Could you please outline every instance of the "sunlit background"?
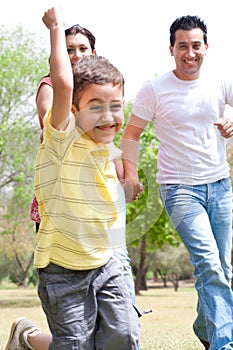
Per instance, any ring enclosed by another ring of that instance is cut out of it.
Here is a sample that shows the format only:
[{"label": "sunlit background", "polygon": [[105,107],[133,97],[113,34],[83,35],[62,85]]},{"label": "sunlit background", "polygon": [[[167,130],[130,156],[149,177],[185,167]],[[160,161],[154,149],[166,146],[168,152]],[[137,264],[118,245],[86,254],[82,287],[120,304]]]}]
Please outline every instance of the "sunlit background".
[{"label": "sunlit background", "polygon": [[5,1],[0,12],[0,23],[10,28],[18,24],[22,24],[31,31],[36,32],[42,37],[49,51],[49,34],[41,19],[45,10],[54,5],[61,6],[64,12],[65,23],[66,27],[79,23],[93,32],[97,39],[96,43],[97,53],[106,57],[120,69],[124,75],[126,82],[125,95],[128,100],[133,98],[143,82],[157,74],[158,75],[174,67],[173,59],[169,52],[169,27],[175,18],[182,15],[197,15],[205,21],[208,27],[209,51],[205,61],[213,66],[213,75],[217,69],[228,73],[233,73],[232,57],[233,51],[232,39],[233,33],[233,26],[231,6],[231,0],[224,0],[216,2],[208,0],[198,0],[191,2],[180,0],[173,1],[169,0],[156,1],[152,0],[119,0],[115,1],[109,0],[79,0],[33,0]]}]

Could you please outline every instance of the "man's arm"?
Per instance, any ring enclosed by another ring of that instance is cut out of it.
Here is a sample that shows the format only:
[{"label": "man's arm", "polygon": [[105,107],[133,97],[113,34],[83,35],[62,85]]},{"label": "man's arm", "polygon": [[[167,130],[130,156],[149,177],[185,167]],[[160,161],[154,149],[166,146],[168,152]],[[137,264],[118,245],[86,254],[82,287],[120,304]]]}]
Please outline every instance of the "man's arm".
[{"label": "man's arm", "polygon": [[42,19],[44,23],[50,31],[50,42],[51,46],[50,63],[50,74],[53,87],[53,98],[51,118],[51,124],[57,129],[63,130],[66,128],[71,111],[72,102],[73,78],[72,70],[66,47],[64,27],[64,23],[60,9],[54,7],[46,11]]},{"label": "man's arm", "polygon": [[124,186],[126,195],[126,200],[128,203],[131,202],[137,198],[139,194],[143,191],[143,187],[139,181],[137,167],[138,167],[139,147],[139,140],[140,136],[147,124],[147,121],[143,120],[144,119],[139,118],[132,114],[126,126],[122,137],[121,148],[123,152],[122,157],[123,164],[124,170],[124,176],[125,182]]}]

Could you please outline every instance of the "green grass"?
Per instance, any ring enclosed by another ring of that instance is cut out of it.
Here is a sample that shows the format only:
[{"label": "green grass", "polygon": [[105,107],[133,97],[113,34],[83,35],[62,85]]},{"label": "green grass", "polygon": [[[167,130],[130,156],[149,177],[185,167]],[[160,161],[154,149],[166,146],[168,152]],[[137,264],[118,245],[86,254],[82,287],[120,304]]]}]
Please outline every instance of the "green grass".
[{"label": "green grass", "polygon": [[194,288],[181,288],[176,292],[171,288],[155,288],[141,293],[142,295],[137,298],[137,304],[142,310],[152,308],[152,313],[142,316],[141,321],[141,350],[204,350],[201,344],[195,336],[192,330],[192,324],[196,315],[196,293]]},{"label": "green grass", "polygon": [[[144,315],[140,318],[141,328],[141,350],[203,350],[204,348],[194,335],[192,329],[192,323],[195,318],[196,294],[195,289],[191,286],[189,287],[182,287],[176,292],[171,288],[151,288],[146,291],[141,292],[141,295],[137,297],[137,304],[140,310],[152,309],[152,313]],[[25,316],[33,321],[45,332],[49,332],[46,319],[40,305],[35,289],[0,289],[0,296],[1,323],[0,330],[0,350],[4,350],[4,346],[6,342],[12,321],[19,316]]]}]

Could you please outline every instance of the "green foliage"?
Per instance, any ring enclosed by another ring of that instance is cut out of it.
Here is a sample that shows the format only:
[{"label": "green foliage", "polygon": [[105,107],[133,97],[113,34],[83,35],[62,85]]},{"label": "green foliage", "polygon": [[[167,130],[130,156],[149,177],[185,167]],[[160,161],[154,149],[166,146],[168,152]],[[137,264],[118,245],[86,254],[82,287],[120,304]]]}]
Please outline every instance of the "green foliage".
[{"label": "green foliage", "polygon": [[[138,168],[139,177],[141,182],[144,186],[144,193],[140,194],[139,198],[134,202],[127,205],[127,243],[132,245],[137,246],[142,236],[146,234],[147,236],[147,249],[152,250],[157,247],[161,247],[165,242],[169,242],[171,244],[176,244],[179,239],[177,234],[171,225],[160,199],[158,185],[156,181],[158,148],[158,142],[155,136],[154,127],[152,123],[149,123],[140,138],[140,154]],[[127,122],[131,112],[133,102],[131,101],[126,104],[124,113],[125,117],[125,125]],[[120,147],[122,132],[116,137],[116,145]]]},{"label": "green foliage", "polygon": [[[30,220],[29,213],[29,204],[33,194],[33,183],[35,158],[39,143],[39,136],[40,132],[38,126],[35,100],[36,88],[41,77],[48,72],[48,61],[45,49],[34,33],[27,32],[20,25],[10,31],[6,27],[0,26],[0,52],[1,56],[0,67],[0,77],[1,81],[0,92],[0,203],[0,240],[2,251],[1,259],[5,259],[10,267],[10,278],[19,284],[24,283],[28,278],[32,262],[34,235],[33,224]],[[9,275],[9,269],[0,271],[0,280],[7,270]]]},{"label": "green foliage", "polygon": [[189,255],[187,250],[183,244],[181,244],[177,247],[166,244],[161,249],[157,249],[154,255],[154,270],[156,269],[159,273],[161,277],[166,276],[167,279],[171,279],[175,275],[179,277],[179,279],[190,279],[193,275],[193,268],[190,262]]},{"label": "green foliage", "polygon": [[12,31],[7,30],[4,26],[0,26],[0,52],[1,56],[0,67],[0,77],[1,81],[0,94],[0,189],[18,182],[24,183],[28,178],[28,173],[24,171],[26,167],[31,172],[34,165],[34,160],[38,136],[38,128],[34,121],[36,115],[35,96],[37,85],[41,76],[46,71],[47,59],[45,51],[41,45],[38,45],[34,34],[24,31],[22,27],[18,26]]},{"label": "green foliage", "polygon": [[35,111],[35,105],[34,101],[30,101],[31,96],[35,94],[38,81],[42,74],[46,71],[45,64],[47,57],[45,50],[34,34],[26,31],[21,26],[17,26],[14,30],[10,31],[4,26],[0,26],[0,49],[1,61],[0,78],[1,82],[0,91],[0,114],[3,120],[11,118],[14,119],[21,115],[32,117],[31,110],[32,107]]}]

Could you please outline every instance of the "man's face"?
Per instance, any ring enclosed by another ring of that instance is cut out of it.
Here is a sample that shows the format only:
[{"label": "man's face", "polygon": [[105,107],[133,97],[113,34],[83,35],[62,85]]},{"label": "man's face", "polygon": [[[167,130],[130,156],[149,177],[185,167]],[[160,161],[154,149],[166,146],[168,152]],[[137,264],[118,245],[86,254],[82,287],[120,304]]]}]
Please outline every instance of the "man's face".
[{"label": "man's face", "polygon": [[203,33],[200,28],[196,28],[188,31],[179,29],[175,33],[175,41],[174,46],[170,46],[170,51],[172,56],[174,56],[176,67],[174,71],[175,75],[180,79],[185,80],[194,80],[198,78],[200,73],[200,69],[208,48],[208,44],[204,43]]}]

